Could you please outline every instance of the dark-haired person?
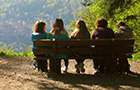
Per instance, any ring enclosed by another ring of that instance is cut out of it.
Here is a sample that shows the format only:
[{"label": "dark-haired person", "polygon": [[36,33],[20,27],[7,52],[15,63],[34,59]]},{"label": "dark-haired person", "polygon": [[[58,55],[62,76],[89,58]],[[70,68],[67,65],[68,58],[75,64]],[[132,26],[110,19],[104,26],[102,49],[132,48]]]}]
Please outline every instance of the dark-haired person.
[{"label": "dark-haired person", "polygon": [[[115,38],[115,35],[112,29],[107,27],[108,23],[104,18],[100,18],[96,20],[96,23],[97,29],[94,30],[92,34],[92,39],[104,39]],[[98,70],[103,73],[104,71],[104,63],[101,63],[100,60],[97,60],[93,59],[94,68],[97,70]]]},{"label": "dark-haired person", "polygon": [[[55,39],[61,40],[65,39],[69,39],[69,38],[68,34],[64,28],[64,24],[62,19],[56,18],[54,23],[53,26],[53,27],[50,33],[52,33],[53,34]],[[57,54],[56,58],[59,59],[64,59],[65,63],[65,67],[66,67],[64,71],[66,74],[68,70],[68,63],[67,54]]]},{"label": "dark-haired person", "polygon": [[[71,35],[71,39],[90,39],[90,34],[88,30],[84,21],[82,20],[78,20],[76,24],[76,25],[75,29]],[[80,72],[85,72],[84,66],[83,61],[84,63],[84,59],[76,59],[77,63],[75,66],[77,74],[80,74]],[[76,56],[82,56],[82,54],[78,54],[77,52]]]},{"label": "dark-haired person", "polygon": [[[46,23],[42,21],[37,21],[34,26],[34,31],[31,35],[31,41],[33,42],[34,39],[53,39],[53,35],[52,34],[48,34],[46,30]],[[47,66],[47,60],[35,60],[35,64],[34,64],[36,68],[40,71],[41,70],[43,72],[47,72],[48,71]],[[35,46],[32,46],[32,52],[34,47]]]},{"label": "dark-haired person", "polygon": [[[126,24],[125,22],[119,21],[116,26],[117,28],[117,30],[115,34],[115,38],[133,38],[133,33],[131,28],[127,25]],[[117,58],[117,59],[119,62],[118,68],[117,68],[119,73],[120,71],[121,73],[126,72],[130,73],[131,71],[130,70],[130,66],[127,60],[127,58]]]},{"label": "dark-haired person", "polygon": [[133,33],[131,28],[123,22],[121,21],[119,21],[116,26],[117,28],[117,30],[115,34],[115,38],[133,38]]}]

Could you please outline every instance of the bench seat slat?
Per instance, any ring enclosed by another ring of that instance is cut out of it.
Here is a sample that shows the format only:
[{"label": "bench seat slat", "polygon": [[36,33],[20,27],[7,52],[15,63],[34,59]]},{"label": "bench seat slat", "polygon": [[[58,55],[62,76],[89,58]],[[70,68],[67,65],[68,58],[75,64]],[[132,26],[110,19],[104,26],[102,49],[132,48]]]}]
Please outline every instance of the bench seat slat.
[{"label": "bench seat slat", "polygon": [[[59,48],[55,51],[58,51],[56,52],[57,54],[64,53],[69,53],[67,54],[75,53],[78,54],[76,53],[81,54],[95,54],[106,55],[111,53],[111,51],[109,47],[104,48],[104,47],[88,48],[80,48],[76,47],[78,48]],[[103,52],[104,50],[104,54]]]},{"label": "bench seat slat", "polygon": [[[69,54],[74,53],[78,54],[76,53],[81,54],[97,54],[104,55],[108,55],[112,52],[111,51],[109,47],[103,47],[89,48],[80,48],[76,47],[78,48],[57,48],[56,51],[57,54]],[[54,53],[53,48],[34,48],[34,54],[37,55],[52,54]]]},{"label": "bench seat slat", "polygon": [[134,39],[130,39],[126,40],[128,39],[124,40],[116,39],[117,40],[113,41],[113,45],[123,45],[121,46],[126,45],[133,45],[134,43]]},{"label": "bench seat slat", "polygon": [[33,40],[33,45],[36,46],[53,46],[53,44],[52,40],[48,39],[43,39],[39,40]]},{"label": "bench seat slat", "polygon": [[[101,56],[97,57],[96,55],[96,57],[92,56],[89,56],[85,57],[68,57],[68,59],[94,59],[92,58],[97,59],[105,59],[103,60],[108,59],[109,59],[109,56]],[[40,60],[54,59],[52,58],[54,57],[47,57],[43,56],[45,57],[41,56],[37,56],[39,57],[35,57],[35,59]]]},{"label": "bench seat slat", "polygon": [[[56,45],[60,46],[58,45],[63,46],[87,46],[98,45],[102,45],[107,46],[111,45],[111,40],[106,41],[102,40],[104,41],[94,40],[86,40],[88,41],[84,40],[79,41],[77,40],[64,40],[66,41],[62,40],[64,41],[60,40],[58,41],[56,41]],[[65,42],[65,43],[64,44],[64,42]]]},{"label": "bench seat slat", "polygon": [[133,53],[133,47],[125,46],[127,47],[115,47],[115,51],[114,49],[115,52],[113,53],[118,54],[122,54]]},{"label": "bench seat slat", "polygon": [[39,55],[50,54],[54,53],[53,48],[34,48],[34,55]]},{"label": "bench seat slat", "polygon": [[[68,58],[69,60],[76,59],[99,59],[102,60],[100,59],[106,60],[104,59],[109,59],[110,56],[96,56],[92,55],[94,56],[87,56],[79,57],[69,56]],[[52,59],[53,57],[40,56],[36,56],[35,59],[39,60],[43,60]],[[132,56],[130,54],[129,56],[125,55],[118,55],[116,56],[114,57],[117,58],[119,57],[120,58],[132,58]]]},{"label": "bench seat slat", "polygon": [[126,44],[133,45],[134,43],[134,39],[106,39],[94,40],[90,39],[80,40],[81,39],[77,40],[79,39],[74,40],[76,39],[66,40],[54,40],[46,39],[42,39],[40,40],[34,40],[33,43],[34,41],[34,46],[51,46],[52,45],[53,47],[53,43],[56,43],[56,45],[69,46],[67,45],[74,46],[80,46],[95,45],[112,45],[112,40],[113,42],[113,44],[116,45],[121,45],[119,44],[124,45],[128,45]]}]

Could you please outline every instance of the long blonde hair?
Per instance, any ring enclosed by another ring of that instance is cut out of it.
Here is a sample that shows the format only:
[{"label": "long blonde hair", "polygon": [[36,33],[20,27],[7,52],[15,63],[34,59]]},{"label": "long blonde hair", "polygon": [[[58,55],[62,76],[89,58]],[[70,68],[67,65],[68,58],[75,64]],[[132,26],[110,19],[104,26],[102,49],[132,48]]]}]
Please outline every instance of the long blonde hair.
[{"label": "long blonde hair", "polygon": [[56,18],[54,24],[53,23],[53,28],[50,32],[50,33],[55,34],[58,36],[60,36],[62,31],[65,31],[64,26],[63,20],[58,18]]},{"label": "long blonde hair", "polygon": [[82,20],[78,20],[76,24],[75,30],[74,31],[71,35],[71,37],[78,39],[90,39],[90,34],[88,30],[84,21]]}]

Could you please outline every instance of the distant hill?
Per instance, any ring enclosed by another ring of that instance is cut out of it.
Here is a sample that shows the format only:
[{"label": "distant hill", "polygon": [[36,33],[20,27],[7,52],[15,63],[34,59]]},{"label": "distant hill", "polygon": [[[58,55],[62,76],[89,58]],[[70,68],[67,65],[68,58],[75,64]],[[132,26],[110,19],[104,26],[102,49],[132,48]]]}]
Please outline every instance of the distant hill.
[{"label": "distant hill", "polygon": [[42,20],[46,22],[47,24],[46,30],[49,32],[53,23],[53,22],[55,19],[56,18],[61,18],[64,20],[65,26],[66,28],[69,23],[70,23],[69,20],[73,20],[77,18],[74,14],[76,12],[80,12],[78,11],[83,9],[83,8],[81,4],[82,0],[0,0],[0,42],[3,42],[7,44],[12,44],[10,43],[16,42],[17,44],[22,43],[28,46],[29,45],[31,45],[30,36],[32,32],[34,24],[37,20]]}]

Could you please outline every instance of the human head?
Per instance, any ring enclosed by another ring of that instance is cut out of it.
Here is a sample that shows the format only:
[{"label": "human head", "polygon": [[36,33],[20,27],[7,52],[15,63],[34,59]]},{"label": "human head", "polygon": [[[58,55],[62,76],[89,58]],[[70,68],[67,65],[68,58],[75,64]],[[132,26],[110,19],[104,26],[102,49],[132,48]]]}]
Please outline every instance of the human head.
[{"label": "human head", "polygon": [[87,28],[85,22],[82,20],[78,20],[76,23],[76,29],[78,29]]},{"label": "human head", "polygon": [[58,35],[58,33],[59,35],[61,31],[64,30],[64,24],[62,19],[56,18],[53,25],[53,30],[52,28],[51,33],[56,34]]},{"label": "human head", "polygon": [[46,32],[45,27],[46,29],[46,23],[42,21],[37,21],[35,24],[34,29],[34,33],[42,33]]},{"label": "human head", "polygon": [[127,24],[123,23],[125,22],[119,21],[116,26],[118,30],[119,27],[120,29],[120,26],[125,26]]},{"label": "human head", "polygon": [[59,28],[59,30],[63,30],[64,28],[64,24],[62,19],[56,18],[53,25],[53,28]]},{"label": "human head", "polygon": [[101,27],[106,28],[108,24],[108,23],[104,18],[100,18],[96,20],[96,25],[97,27]]},{"label": "human head", "polygon": [[76,23],[76,27],[74,31],[71,36],[78,39],[89,39],[90,37],[90,35],[86,26],[85,22],[82,20],[78,20]]}]

